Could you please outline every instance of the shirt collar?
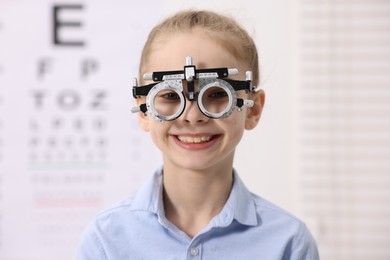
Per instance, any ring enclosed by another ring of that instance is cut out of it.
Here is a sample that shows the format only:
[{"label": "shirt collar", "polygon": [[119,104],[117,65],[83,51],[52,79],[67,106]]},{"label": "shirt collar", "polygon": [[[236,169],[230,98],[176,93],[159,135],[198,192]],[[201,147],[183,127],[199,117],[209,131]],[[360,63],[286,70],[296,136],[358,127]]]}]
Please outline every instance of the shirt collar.
[{"label": "shirt collar", "polygon": [[162,198],[163,198],[162,172],[162,168],[153,174],[145,184],[141,188],[137,193],[133,201],[132,208],[135,210],[139,210],[148,211],[160,215],[165,215],[164,211],[163,202]]},{"label": "shirt collar", "polygon": [[[230,195],[222,211],[212,220],[215,226],[221,226],[219,227],[227,226],[234,220],[235,220],[243,225],[256,226],[258,223],[257,215],[254,202],[251,194],[239,177],[235,170],[233,171],[234,181]],[[133,201],[132,208],[135,210],[142,210],[154,213],[161,217],[165,218],[165,215],[163,203],[163,184],[163,173],[162,168],[154,173],[149,180],[138,192]]]},{"label": "shirt collar", "polygon": [[233,171],[234,181],[233,186],[229,197],[225,205],[220,214],[216,215],[215,221],[219,222],[219,226],[226,226],[230,224],[234,219],[238,222],[243,225],[252,226],[256,226],[258,223],[257,215],[254,202],[251,194],[242,181],[239,177],[236,171]]}]

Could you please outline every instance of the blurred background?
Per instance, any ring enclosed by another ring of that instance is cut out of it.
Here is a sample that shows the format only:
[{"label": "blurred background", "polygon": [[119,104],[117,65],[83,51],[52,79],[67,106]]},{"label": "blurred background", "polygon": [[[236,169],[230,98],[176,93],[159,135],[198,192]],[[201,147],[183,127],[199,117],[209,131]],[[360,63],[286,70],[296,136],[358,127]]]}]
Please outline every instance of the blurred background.
[{"label": "blurred background", "polygon": [[133,194],[161,164],[160,156],[147,135],[138,128],[136,115],[129,113],[133,103],[131,92],[131,78],[137,75],[140,52],[150,29],[160,20],[176,11],[189,8],[214,10],[233,17],[241,23],[255,39],[260,55],[261,87],[266,93],[266,104],[260,124],[256,129],[247,132],[237,151],[235,167],[249,188],[254,192],[288,210],[306,222],[316,239],[323,260],[390,259],[390,0],[228,0],[222,1],[148,0],[144,1],[64,0],[0,0],[0,260],[74,260],[79,237],[86,224],[100,211]]}]

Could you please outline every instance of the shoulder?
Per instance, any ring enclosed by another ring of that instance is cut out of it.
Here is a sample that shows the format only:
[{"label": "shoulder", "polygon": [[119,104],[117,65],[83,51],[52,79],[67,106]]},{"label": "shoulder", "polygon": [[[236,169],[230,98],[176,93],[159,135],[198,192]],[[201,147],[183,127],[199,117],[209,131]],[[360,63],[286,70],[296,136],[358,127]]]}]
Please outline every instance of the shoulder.
[{"label": "shoulder", "polygon": [[96,225],[101,227],[99,228],[103,228],[108,225],[112,226],[113,225],[120,225],[124,223],[121,221],[131,220],[133,216],[134,216],[140,213],[147,213],[147,210],[145,210],[136,206],[136,201],[135,196],[131,196],[114,204],[111,206],[99,212],[94,218],[90,224],[96,226]]},{"label": "shoulder", "polygon": [[99,217],[103,217],[108,215],[115,214],[118,212],[126,211],[130,211],[134,210],[133,207],[134,203],[135,195],[134,195],[122,200],[121,200],[106,208],[99,212],[96,217],[99,218]]},{"label": "shoulder", "polygon": [[132,218],[137,219],[138,216],[152,215],[156,215],[160,213],[162,205],[162,175],[157,173],[152,175],[148,181],[133,195],[112,205],[112,206],[98,213],[94,220],[97,224],[98,223],[102,224],[106,222],[115,221],[121,223],[120,220],[128,221],[132,219]]},{"label": "shoulder", "polygon": [[295,232],[299,232],[307,229],[305,223],[299,218],[291,213],[271,202],[255,194],[251,193],[251,197],[252,197],[257,215],[263,228],[276,229],[280,230],[283,229],[286,231]]},{"label": "shoulder", "polygon": [[149,222],[153,222],[156,217],[154,213],[152,212],[136,206],[136,197],[133,196],[118,202],[112,206],[98,213],[88,224],[84,230],[83,237],[87,239],[95,238],[95,240],[114,239],[121,237],[131,236],[140,225],[140,223]]},{"label": "shoulder", "polygon": [[261,217],[266,219],[271,218],[277,221],[286,221],[290,223],[298,225],[302,224],[302,221],[300,219],[284,209],[269,201],[253,193],[250,193],[250,194],[255,206],[257,214],[260,214]]},{"label": "shoulder", "polygon": [[102,211],[96,215],[94,219],[90,222],[84,230],[79,243],[78,252],[78,259],[95,259],[97,260],[109,258],[107,254],[119,254],[124,251],[123,244],[126,241],[132,243],[136,243],[138,234],[142,234],[145,225],[152,225],[155,223],[156,215],[149,211],[135,206],[136,202],[135,197],[131,197],[113,205],[113,206]]},{"label": "shoulder", "polygon": [[256,210],[260,225],[259,226],[269,239],[274,240],[276,242],[285,240],[285,255],[289,255],[292,259],[319,259],[317,245],[311,233],[304,222],[301,219],[287,211],[255,194],[251,193]]}]

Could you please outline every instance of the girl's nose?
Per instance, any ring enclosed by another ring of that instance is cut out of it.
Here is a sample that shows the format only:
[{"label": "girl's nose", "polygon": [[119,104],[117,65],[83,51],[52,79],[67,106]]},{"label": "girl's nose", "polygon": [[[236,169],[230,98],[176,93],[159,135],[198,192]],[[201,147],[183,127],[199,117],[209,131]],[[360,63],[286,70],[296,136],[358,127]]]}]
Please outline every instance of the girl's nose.
[{"label": "girl's nose", "polygon": [[209,118],[200,111],[196,101],[189,101],[187,100],[185,108],[182,115],[178,118],[190,123],[200,123],[205,122],[209,120]]}]

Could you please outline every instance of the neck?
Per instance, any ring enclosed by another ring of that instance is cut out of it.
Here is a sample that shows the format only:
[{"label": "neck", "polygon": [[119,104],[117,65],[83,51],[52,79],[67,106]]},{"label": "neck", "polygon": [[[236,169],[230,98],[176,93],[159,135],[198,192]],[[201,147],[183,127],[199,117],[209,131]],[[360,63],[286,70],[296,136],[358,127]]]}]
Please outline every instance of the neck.
[{"label": "neck", "polygon": [[223,169],[198,171],[170,169],[169,167],[164,167],[164,204],[166,217],[169,220],[188,235],[193,237],[209,224],[212,218],[216,216],[223,208],[229,196],[233,182],[232,166]]}]

